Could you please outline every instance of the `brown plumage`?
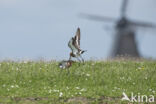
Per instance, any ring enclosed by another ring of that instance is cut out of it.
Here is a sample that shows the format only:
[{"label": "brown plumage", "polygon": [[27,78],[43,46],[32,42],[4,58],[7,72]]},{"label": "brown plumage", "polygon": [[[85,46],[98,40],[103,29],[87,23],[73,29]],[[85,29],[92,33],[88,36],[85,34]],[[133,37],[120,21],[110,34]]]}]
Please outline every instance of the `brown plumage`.
[{"label": "brown plumage", "polygon": [[62,61],[59,63],[59,67],[62,69],[69,68],[72,64],[74,61],[71,60],[65,61],[66,60]]},{"label": "brown plumage", "polygon": [[76,48],[80,51],[81,50],[80,47],[80,28],[78,28],[75,36],[74,39],[73,43]]}]

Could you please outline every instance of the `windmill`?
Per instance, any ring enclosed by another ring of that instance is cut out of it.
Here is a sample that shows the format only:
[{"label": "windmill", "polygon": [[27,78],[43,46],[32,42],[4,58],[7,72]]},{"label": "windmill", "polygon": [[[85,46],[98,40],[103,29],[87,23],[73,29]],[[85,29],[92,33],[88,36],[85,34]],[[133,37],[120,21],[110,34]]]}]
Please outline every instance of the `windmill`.
[{"label": "windmill", "polygon": [[136,21],[132,21],[127,18],[126,13],[128,2],[128,0],[123,0],[121,10],[121,16],[119,20],[117,20],[113,18],[106,17],[94,15],[86,14],[81,14],[81,16],[86,18],[89,19],[98,21],[102,21],[103,23],[103,21],[116,22],[115,30],[116,30],[114,45],[113,48],[111,57],[112,55],[112,57],[121,56],[127,56],[136,57],[140,57],[140,55],[138,51],[138,48],[136,43],[135,34],[135,29],[133,28],[138,27],[152,28],[156,27],[156,25],[154,25],[150,23],[140,22]]}]

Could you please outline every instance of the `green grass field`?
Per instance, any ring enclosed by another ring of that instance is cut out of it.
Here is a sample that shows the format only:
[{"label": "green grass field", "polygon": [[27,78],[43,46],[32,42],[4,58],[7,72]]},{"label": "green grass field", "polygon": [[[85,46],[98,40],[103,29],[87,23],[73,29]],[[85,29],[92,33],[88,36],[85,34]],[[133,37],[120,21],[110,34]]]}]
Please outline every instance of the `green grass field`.
[{"label": "green grass field", "polygon": [[[151,61],[143,60],[145,61],[118,60],[114,60],[110,61],[87,61],[84,65],[76,63],[72,64],[74,65],[68,69],[64,70],[59,69],[58,62],[54,61],[47,62],[41,61],[33,62],[35,61],[21,62],[6,61],[0,62],[0,104],[116,104],[127,104],[129,103],[121,100],[123,91],[129,96],[131,96],[131,93],[149,96],[152,95],[156,97],[156,70],[156,61]],[[156,104],[156,99],[155,97],[155,102],[152,104]]]}]

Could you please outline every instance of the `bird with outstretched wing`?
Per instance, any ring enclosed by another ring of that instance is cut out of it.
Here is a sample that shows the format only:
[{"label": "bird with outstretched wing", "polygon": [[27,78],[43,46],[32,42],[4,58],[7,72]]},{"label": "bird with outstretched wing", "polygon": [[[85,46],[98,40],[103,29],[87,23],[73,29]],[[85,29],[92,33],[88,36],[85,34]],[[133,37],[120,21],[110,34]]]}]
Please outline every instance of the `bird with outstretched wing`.
[{"label": "bird with outstretched wing", "polygon": [[[73,37],[69,40],[68,45],[69,49],[70,48],[72,52],[71,51],[69,59],[70,61],[72,57],[73,57],[77,58],[81,63],[81,61],[84,62],[84,60],[81,55],[82,54],[86,51],[80,49],[80,28],[77,28],[77,29],[75,37]],[[82,60],[79,59],[80,57],[81,59]]]}]

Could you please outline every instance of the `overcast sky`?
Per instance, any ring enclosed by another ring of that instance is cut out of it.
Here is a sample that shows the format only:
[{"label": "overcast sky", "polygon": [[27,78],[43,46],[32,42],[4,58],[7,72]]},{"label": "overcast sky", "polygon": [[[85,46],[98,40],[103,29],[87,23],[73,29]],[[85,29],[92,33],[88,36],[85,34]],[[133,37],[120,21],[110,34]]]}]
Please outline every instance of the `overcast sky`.
[{"label": "overcast sky", "polygon": [[[75,35],[77,27],[80,27],[81,31],[81,48],[88,51],[83,55],[86,59],[95,58],[99,59],[103,58],[107,58],[111,52],[114,39],[114,28],[113,30],[114,23],[102,22],[92,21],[81,18],[79,16],[80,13],[87,13],[116,18],[117,20],[120,16],[120,9],[122,0],[0,0],[0,58],[3,59],[9,58],[14,59],[36,59],[42,57],[46,59],[68,59],[70,50],[67,45],[70,38]],[[156,0],[129,0],[127,11],[127,15],[129,19],[137,21],[150,22],[156,24]],[[156,30],[152,29],[142,28],[138,28],[136,38],[139,51],[141,55],[148,58],[150,57],[156,59]],[[103,28],[108,27],[110,28],[107,31]]]}]

